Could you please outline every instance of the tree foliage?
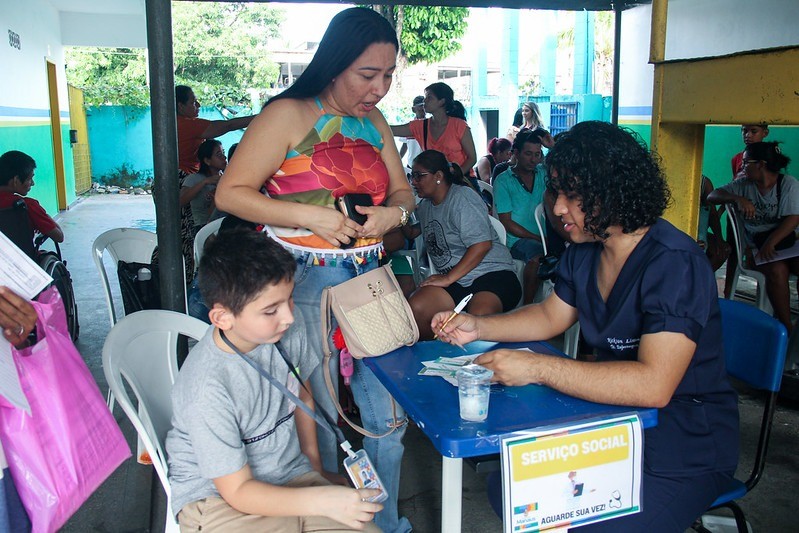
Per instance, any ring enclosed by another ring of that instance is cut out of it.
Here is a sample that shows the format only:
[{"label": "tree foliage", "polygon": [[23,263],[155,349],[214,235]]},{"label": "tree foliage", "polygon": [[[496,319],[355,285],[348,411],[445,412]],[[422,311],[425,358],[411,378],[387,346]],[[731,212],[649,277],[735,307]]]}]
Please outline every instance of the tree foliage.
[{"label": "tree foliage", "polygon": [[469,10],[462,7],[368,5],[380,13],[392,23],[399,37],[400,43],[400,55],[409,65],[423,62],[432,63],[443,60],[461,49],[459,40],[465,35]]},{"label": "tree foliage", "polygon": [[65,50],[65,59],[68,83],[84,89],[84,97],[86,105],[96,106],[106,104],[112,104],[134,106],[149,105],[149,90],[146,83],[146,57],[144,51],[139,49],[119,48],[114,49],[104,48],[71,48]]},{"label": "tree foliage", "polygon": [[[210,104],[225,105],[238,105],[248,102],[247,89],[271,87],[275,84],[279,74],[278,65],[270,59],[267,47],[269,39],[278,36],[279,25],[283,19],[283,11],[260,3],[196,2],[173,2],[173,41],[175,82],[192,86],[200,100]],[[83,88],[86,103],[90,105],[114,104],[149,106],[149,92],[147,87],[145,51],[132,49],[73,48],[66,51],[67,76],[70,84]]]}]

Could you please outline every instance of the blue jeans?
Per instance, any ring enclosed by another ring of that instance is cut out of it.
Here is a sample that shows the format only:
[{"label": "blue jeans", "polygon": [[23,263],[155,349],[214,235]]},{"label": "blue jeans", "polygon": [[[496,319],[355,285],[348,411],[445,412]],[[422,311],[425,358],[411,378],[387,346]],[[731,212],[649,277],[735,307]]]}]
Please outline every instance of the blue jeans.
[{"label": "blue jeans", "polygon": [[[297,258],[297,266],[293,296],[296,307],[300,309],[306,324],[309,348],[313,350],[323,363],[320,303],[323,287],[338,285],[378,266],[376,260],[359,265],[348,259],[337,261],[334,267],[329,264],[325,266],[314,265],[312,254],[304,254]],[[389,499],[383,502],[384,509],[375,516],[375,524],[387,533],[404,533],[412,529],[406,518],[399,519],[397,504],[403,448],[402,440],[407,424],[404,424],[389,436],[380,439],[364,438],[364,446],[389,494]],[[351,385],[354,398],[359,409],[363,426],[372,433],[385,433],[392,418],[391,399],[389,394],[372,372],[360,360],[356,360]],[[330,397],[325,383],[322,364],[316,368],[309,378],[313,392],[316,408],[325,412],[330,420],[337,420],[338,415],[333,401],[338,401],[338,384],[339,360],[329,338],[325,339],[334,354],[330,362],[330,369],[336,391],[335,399]],[[320,454],[324,470],[339,472],[338,447],[334,437],[329,431],[317,431]],[[403,422],[407,419],[401,407],[397,404],[397,418]],[[332,330],[337,326],[333,323]]]},{"label": "blue jeans", "polygon": [[543,243],[531,238],[521,238],[515,243],[514,243],[510,250],[513,259],[517,259],[526,263],[535,257],[544,255]]},{"label": "blue jeans", "polygon": [[210,324],[209,310],[205,304],[200,292],[198,282],[198,276],[195,276],[190,286],[188,294],[188,315]]}]

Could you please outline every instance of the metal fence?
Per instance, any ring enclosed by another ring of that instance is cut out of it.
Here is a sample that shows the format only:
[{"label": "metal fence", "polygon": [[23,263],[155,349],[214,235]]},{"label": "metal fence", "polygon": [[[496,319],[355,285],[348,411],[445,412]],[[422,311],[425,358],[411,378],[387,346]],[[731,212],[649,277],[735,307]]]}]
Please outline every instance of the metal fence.
[{"label": "metal fence", "polygon": [[568,102],[556,103],[551,103],[550,122],[550,132],[553,135],[566,131],[576,124],[578,115],[578,102]]}]

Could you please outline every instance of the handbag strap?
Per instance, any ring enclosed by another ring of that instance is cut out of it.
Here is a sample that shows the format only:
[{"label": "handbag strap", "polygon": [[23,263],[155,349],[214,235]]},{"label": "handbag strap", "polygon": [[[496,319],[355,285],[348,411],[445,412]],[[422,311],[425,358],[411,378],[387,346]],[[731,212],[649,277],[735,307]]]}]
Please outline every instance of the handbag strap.
[{"label": "handbag strap", "polygon": [[[313,394],[305,384],[296,368],[286,355],[281,342],[276,342],[275,347],[282,358],[302,387],[315,401]],[[341,435],[342,440],[344,438],[343,435],[338,428],[336,421],[333,421],[324,409],[320,409],[319,413],[323,416],[327,424],[334,429],[334,431]],[[340,444],[341,440],[339,440]]]},{"label": "handbag strap", "polygon": [[[223,341],[231,349],[270,383],[313,419],[319,426],[333,433],[337,441],[341,444],[346,442],[342,432],[328,420],[324,419],[294,394],[283,384],[266,371],[263,367],[240,351],[227,337],[223,331],[219,329],[220,336]],[[304,384],[294,366],[287,360],[280,347],[276,345],[278,352],[288,365],[292,372],[306,391],[310,393]]]},{"label": "handbag strap", "polygon": [[322,308],[321,312],[322,330],[322,346],[325,353],[323,361],[323,372],[325,381],[328,391],[339,414],[345,422],[357,432],[367,437],[376,438],[382,438],[389,435],[402,425],[397,419],[395,399],[391,396],[392,414],[393,421],[389,430],[382,434],[373,433],[356,424],[349,419],[341,407],[334,388],[332,378],[330,371],[330,361],[332,354],[327,339],[329,339],[331,332],[331,291],[332,287],[326,287],[323,289],[321,302]]},{"label": "handbag strap", "polygon": [[428,131],[429,119],[424,119],[423,128],[423,139],[424,145],[423,143],[424,150],[427,150],[428,135]]}]

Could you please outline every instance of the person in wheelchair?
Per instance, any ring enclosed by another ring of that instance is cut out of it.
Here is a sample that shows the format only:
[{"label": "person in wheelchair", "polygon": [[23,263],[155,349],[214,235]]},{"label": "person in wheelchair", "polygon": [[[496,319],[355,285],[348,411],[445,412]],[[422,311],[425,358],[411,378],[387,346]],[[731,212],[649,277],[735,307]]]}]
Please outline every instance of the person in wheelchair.
[{"label": "person in wheelchair", "polygon": [[[34,184],[33,178],[36,164],[33,158],[20,151],[13,150],[0,155],[0,230],[18,247],[36,262],[51,277],[63,300],[69,332],[73,340],[77,340],[79,332],[78,313],[73,289],[71,276],[66,267],[66,262],[62,258],[58,244],[64,241],[64,234],[60,226],[50,217],[36,200],[27,196]],[[39,251],[39,247],[48,237],[55,242],[55,251]]]},{"label": "person in wheelchair", "polygon": [[[0,210],[4,210],[14,207],[20,201],[24,202],[24,206],[32,229],[34,233],[39,233],[59,243],[64,242],[64,233],[58,224],[50,217],[36,200],[27,196],[34,184],[33,178],[36,164],[33,158],[21,151],[11,150],[0,156]],[[25,234],[31,231],[25,227],[24,220],[15,224],[15,228],[7,228],[12,222],[4,223],[2,229],[11,240],[35,259],[33,240],[34,234],[27,240]]]}]

